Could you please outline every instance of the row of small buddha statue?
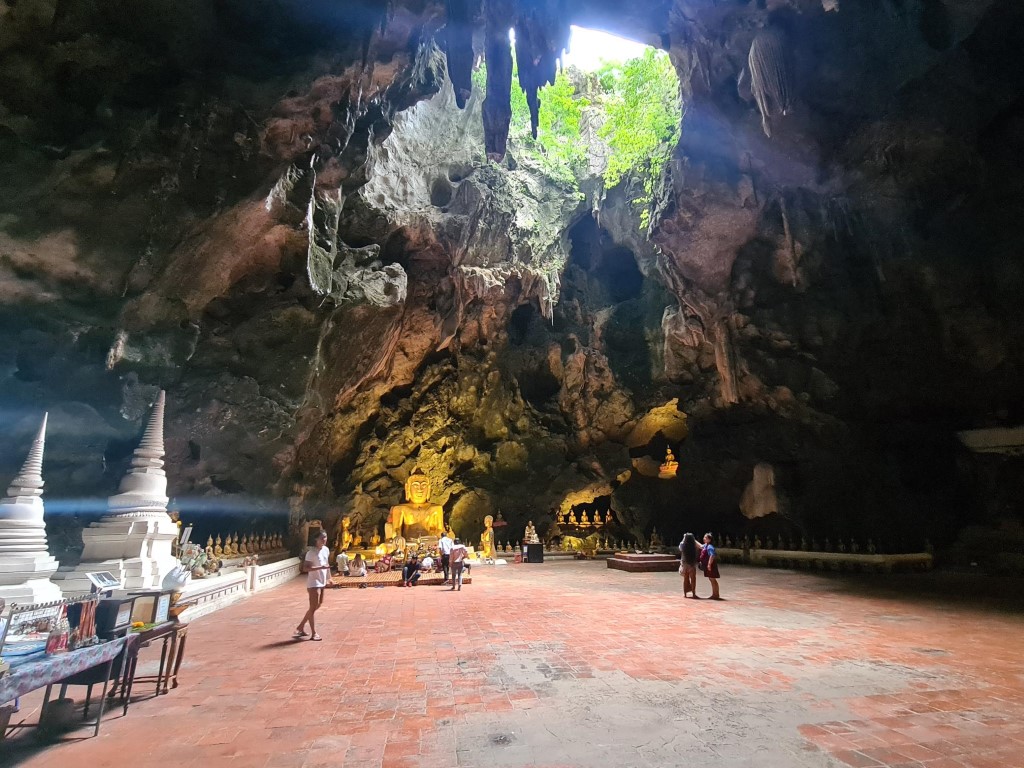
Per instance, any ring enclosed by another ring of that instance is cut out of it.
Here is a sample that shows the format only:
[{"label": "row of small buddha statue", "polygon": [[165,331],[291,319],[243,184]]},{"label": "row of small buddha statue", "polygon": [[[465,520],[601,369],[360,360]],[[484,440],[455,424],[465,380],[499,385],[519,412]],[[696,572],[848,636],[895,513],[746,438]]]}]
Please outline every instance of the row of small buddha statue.
[{"label": "row of small buddha statue", "polygon": [[[641,543],[637,541],[618,540],[606,537],[597,541],[597,549],[604,551],[624,551],[635,550],[641,548]],[[571,551],[573,548],[569,540],[565,539],[562,543],[562,547],[563,551]]]},{"label": "row of small buddha statue", "polygon": [[834,544],[827,536],[821,544],[814,536],[808,541],[807,537],[802,537],[798,540],[789,538],[784,539],[780,533],[774,541],[769,535],[762,539],[758,534],[751,539],[747,534],[738,539],[726,534],[722,541],[725,548],[779,550],[788,551],[829,552],[857,554],[876,554],[878,549],[870,537],[863,546],[854,539],[847,541],[840,539]]},{"label": "row of small buddha statue", "polygon": [[591,527],[599,527],[612,524],[614,520],[611,510],[607,510],[603,522],[599,512],[595,511],[592,521],[588,516],[587,510],[583,510],[578,520],[574,510],[570,509],[567,517],[563,510],[559,510],[556,515],[556,522],[561,526],[584,528]]},{"label": "row of small buddha statue", "polygon": [[206,553],[209,561],[215,559],[244,557],[261,553],[280,550],[284,548],[283,536],[280,534],[244,535],[240,540],[237,532],[222,538],[219,534],[215,537],[209,536],[206,545]]}]

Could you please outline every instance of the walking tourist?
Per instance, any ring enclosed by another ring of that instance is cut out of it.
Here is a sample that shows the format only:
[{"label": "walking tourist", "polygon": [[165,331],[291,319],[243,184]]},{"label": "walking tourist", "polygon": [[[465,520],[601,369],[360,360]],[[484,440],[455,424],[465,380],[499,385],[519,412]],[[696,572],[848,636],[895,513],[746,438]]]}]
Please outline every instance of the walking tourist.
[{"label": "walking tourist", "polygon": [[713,537],[710,532],[705,534],[704,539],[704,545],[701,551],[700,561],[704,575],[708,578],[712,586],[712,592],[711,599],[717,600],[721,600],[718,581],[720,577],[717,561],[716,551],[713,545]]},{"label": "walking tourist", "polygon": [[462,543],[460,538],[455,538],[453,544],[450,555],[450,563],[452,571],[452,582],[451,591],[461,590],[464,566],[468,552],[467,548]]},{"label": "walking tourist", "polygon": [[443,575],[443,583],[445,584],[449,582],[450,559],[450,555],[454,542],[447,529],[439,541],[440,556]]},{"label": "walking tourist", "polygon": [[322,530],[316,541],[316,545],[307,552],[302,565],[302,569],[307,575],[307,588],[309,607],[295,631],[294,638],[301,638],[309,635],[304,629],[308,622],[311,634],[310,639],[316,641],[322,640],[315,627],[315,612],[322,606],[325,589],[330,579],[329,551],[326,545],[327,539],[327,533]]},{"label": "walking tourist", "polygon": [[696,584],[696,573],[699,555],[698,546],[694,534],[687,532],[678,546],[681,554],[679,571],[683,579],[684,599],[688,596],[698,600],[695,590]]}]

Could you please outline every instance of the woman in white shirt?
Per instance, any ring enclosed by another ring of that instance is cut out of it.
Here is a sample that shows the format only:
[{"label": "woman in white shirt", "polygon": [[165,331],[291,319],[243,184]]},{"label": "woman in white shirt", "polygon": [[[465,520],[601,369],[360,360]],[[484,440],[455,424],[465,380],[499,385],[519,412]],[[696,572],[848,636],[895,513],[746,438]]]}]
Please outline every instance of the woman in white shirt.
[{"label": "woman in white shirt", "polygon": [[314,617],[315,613],[323,603],[325,589],[330,580],[329,550],[326,545],[327,539],[327,531],[322,531],[317,539],[316,545],[307,552],[303,562],[302,569],[307,575],[307,590],[309,602],[309,607],[293,636],[297,639],[306,637],[305,624],[309,624],[311,635],[310,639],[316,641],[323,640],[316,630]]}]

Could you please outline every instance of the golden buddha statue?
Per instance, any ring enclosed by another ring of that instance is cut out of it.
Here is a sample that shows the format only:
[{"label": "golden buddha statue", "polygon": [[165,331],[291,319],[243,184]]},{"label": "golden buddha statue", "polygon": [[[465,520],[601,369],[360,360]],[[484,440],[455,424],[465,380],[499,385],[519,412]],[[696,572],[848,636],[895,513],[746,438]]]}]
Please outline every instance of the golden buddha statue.
[{"label": "golden buddha statue", "polygon": [[525,530],[524,537],[525,543],[539,543],[539,538],[532,521],[533,520],[529,520]]},{"label": "golden buddha statue", "polygon": [[581,514],[580,521],[579,523],[581,527],[589,527],[591,524],[586,510],[583,510]]},{"label": "golden buddha statue", "polygon": [[249,555],[249,544],[248,535],[244,535],[242,539],[239,547],[239,551],[240,555]]},{"label": "golden buddha statue", "polygon": [[405,495],[408,502],[391,507],[385,527],[385,538],[389,540],[399,536],[409,539],[425,536],[442,537],[444,530],[443,509],[440,505],[429,503],[431,488],[429,478],[416,468],[405,483]]},{"label": "golden buddha statue", "polygon": [[375,548],[381,544],[381,537],[379,531],[375,528],[370,541],[371,546]]},{"label": "golden buddha statue", "polygon": [[229,538],[226,548],[226,555],[230,557],[235,557],[239,555],[237,533],[233,533]]},{"label": "golden buddha statue", "polygon": [[578,522],[575,513],[575,511],[571,509],[569,514],[568,523],[571,526],[577,526]]},{"label": "golden buddha statue", "polygon": [[495,556],[495,550],[493,524],[493,517],[487,514],[484,519],[484,530],[481,535],[480,546],[483,557],[487,560],[493,560]]},{"label": "golden buddha statue", "polygon": [[556,514],[556,520],[555,520],[557,524],[561,525],[565,523],[565,514],[563,510],[559,509]]},{"label": "golden buddha statue", "polygon": [[675,477],[677,473],[679,465],[674,456],[670,448],[666,448],[666,456],[665,460],[659,467],[658,477],[662,479],[670,479]]},{"label": "golden buddha statue", "polygon": [[221,536],[218,534],[215,544],[214,549],[214,553],[217,558],[220,558],[224,556],[223,544]]},{"label": "golden buddha statue", "polygon": [[614,520],[610,507],[606,512],[604,520],[604,524],[607,526],[613,524]]},{"label": "golden buddha statue", "polygon": [[338,548],[342,550],[348,550],[353,544],[354,540],[350,528],[351,522],[350,517],[344,516],[341,521],[341,527],[338,539]]}]

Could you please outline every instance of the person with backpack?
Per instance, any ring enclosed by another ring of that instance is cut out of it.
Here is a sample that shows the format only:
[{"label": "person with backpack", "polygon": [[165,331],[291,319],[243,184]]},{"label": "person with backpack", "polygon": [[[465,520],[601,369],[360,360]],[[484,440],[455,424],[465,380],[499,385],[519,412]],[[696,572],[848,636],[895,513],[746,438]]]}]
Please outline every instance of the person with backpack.
[{"label": "person with backpack", "polygon": [[710,599],[717,600],[721,600],[719,589],[718,580],[720,576],[715,548],[713,545],[713,534],[709,532],[704,535],[704,546],[702,547],[699,560],[703,574],[708,578],[712,586],[712,594]]},{"label": "person with backpack", "polygon": [[314,641],[321,641],[322,637],[316,632],[314,613],[322,606],[326,587],[330,581],[330,574],[329,551],[326,545],[328,537],[326,531],[321,531],[314,546],[306,554],[301,567],[302,571],[307,574],[307,590],[309,606],[293,636],[296,640],[308,636],[305,626],[308,622],[311,634],[310,639]]}]

